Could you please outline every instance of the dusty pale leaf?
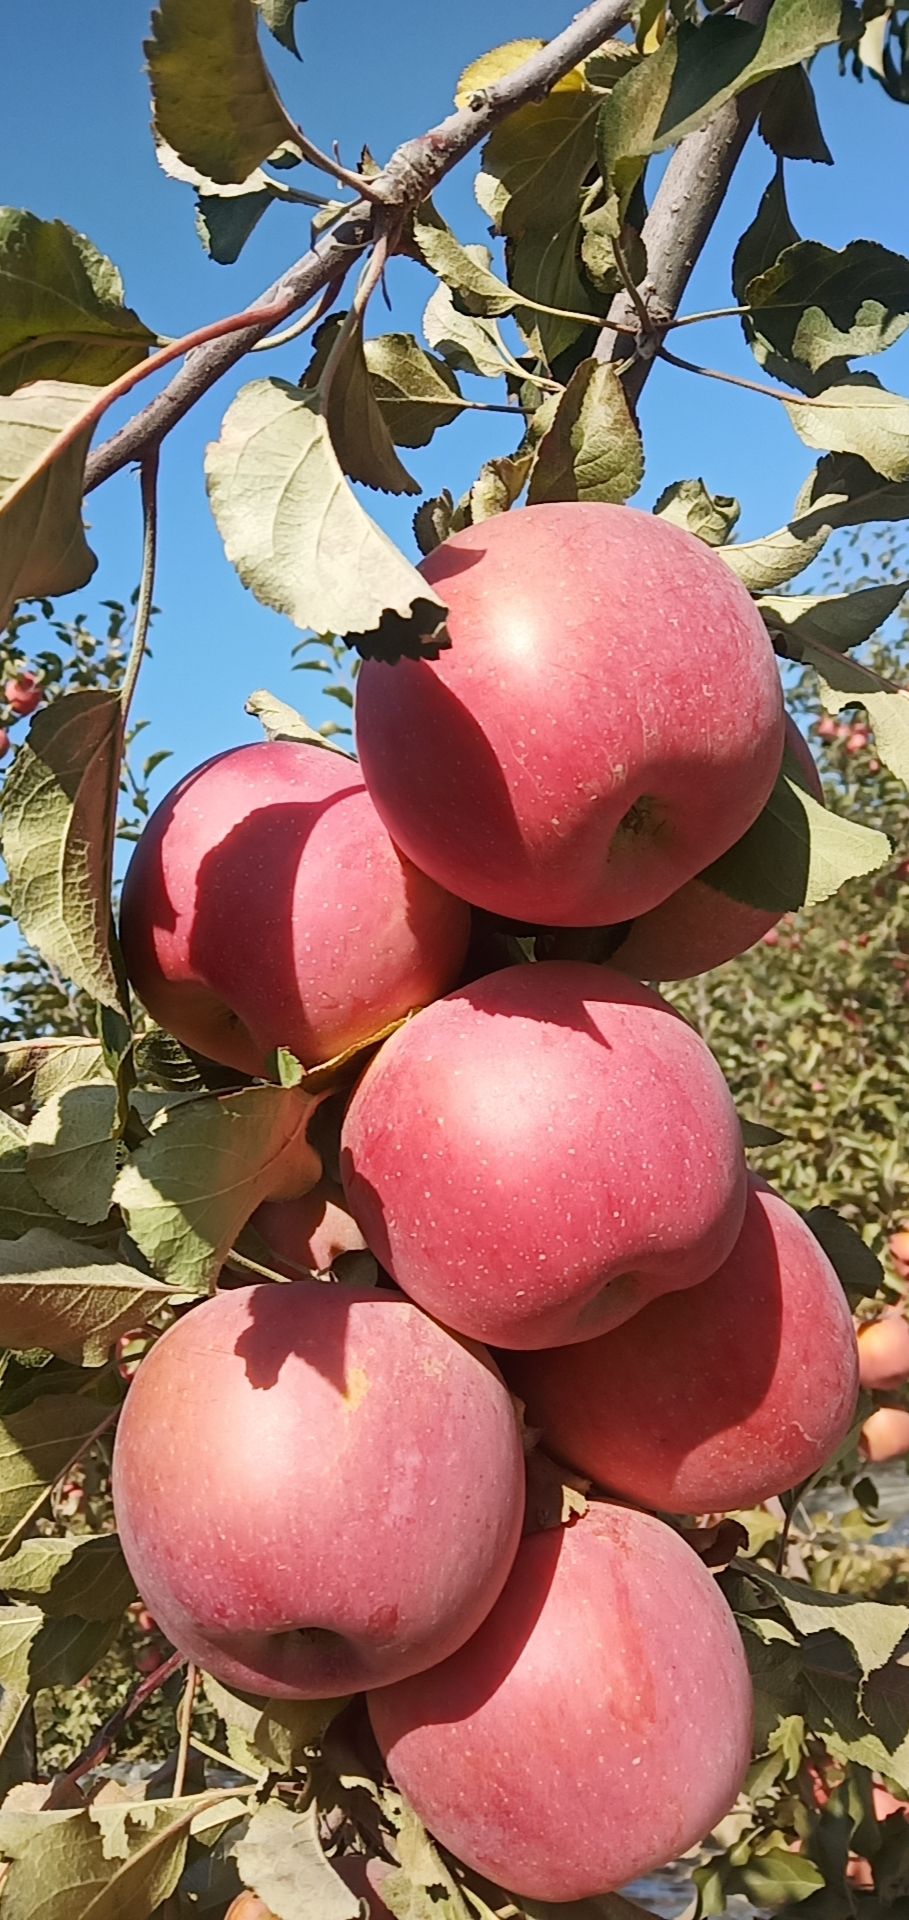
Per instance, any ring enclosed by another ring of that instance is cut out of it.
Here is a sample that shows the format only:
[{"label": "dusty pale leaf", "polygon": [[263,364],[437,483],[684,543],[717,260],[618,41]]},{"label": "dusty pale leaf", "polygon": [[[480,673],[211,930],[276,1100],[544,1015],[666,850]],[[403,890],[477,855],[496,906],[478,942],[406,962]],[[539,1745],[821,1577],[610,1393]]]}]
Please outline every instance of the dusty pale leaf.
[{"label": "dusty pale leaf", "polygon": [[310,726],[301,714],[266,690],[256,690],[245,703],[245,710],[259,720],[269,740],[293,740],[324,750],[340,754],[346,758],[352,758],[345,750]]},{"label": "dusty pale leaf", "polygon": [[909,582],[898,581],[830,596],[786,595],[760,597],[758,605],[768,625],[798,645],[819,643],[838,652],[853,648],[869,638],[893,613],[909,588]]},{"label": "dusty pale leaf", "polygon": [[795,650],[802,661],[814,668],[817,675],[822,704],[828,713],[837,713],[845,706],[860,702],[864,707],[874,732],[875,746],[879,757],[900,780],[909,785],[909,692],[881,682],[880,677],[861,663],[803,638]]},{"label": "dusty pale leaf", "polygon": [[308,1191],[321,1175],[321,1163],[307,1136],[307,1127],[318,1099],[297,1089],[262,1085],[224,1096],[194,1099],[163,1109],[150,1123],[150,1132],[120,1172],[114,1193],[132,1238],[156,1272],[183,1290],[204,1290],[214,1278],[240,1230],[263,1199],[295,1197]]},{"label": "dusty pale leaf", "polygon": [[829,527],[824,524],[801,537],[788,524],[765,537],[746,543],[725,545],[717,549],[719,555],[752,593],[767,592],[795,577],[806,569],[821,551],[828,537]]},{"label": "dusty pale leaf", "polygon": [[277,41],[287,50],[300,57],[295,35],[295,10],[302,0],[255,0],[264,22]]},{"label": "dusty pale leaf", "polygon": [[27,1130],[12,1116],[0,1112],[0,1241],[16,1239],[33,1228],[41,1226],[76,1238],[85,1237],[87,1230],[65,1222],[42,1197],[32,1183],[27,1171]]},{"label": "dusty pale leaf", "polygon": [[857,374],[829,387],[813,399],[787,399],[784,406],[799,436],[810,447],[862,457],[878,474],[894,482],[909,479],[909,399],[883,389],[871,375]]},{"label": "dusty pale leaf", "polygon": [[257,1893],[278,1920],[332,1920],[360,1920],[361,1904],[325,1857],[319,1835],[319,1811],[315,1800],[303,1813],[273,1801],[257,1808],[235,1850],[238,1871],[245,1885]]},{"label": "dusty pale leaf", "polygon": [[43,380],[72,381],[88,385],[106,385],[144,358],[155,337],[125,304],[122,281],[116,267],[85,237],[59,220],[43,220],[24,210],[5,208],[0,209],[0,392],[10,393],[23,384]]},{"label": "dusty pale leaf", "polygon": [[205,1693],[225,1726],[231,1757],[254,1772],[258,1769],[286,1774],[302,1764],[308,1751],[319,1742],[326,1728],[345,1704],[343,1699],[308,1701],[267,1699],[231,1691],[206,1674],[204,1682]]},{"label": "dusty pale leaf", "polygon": [[688,531],[710,546],[722,547],[730,537],[740,517],[740,503],[734,497],[712,494],[701,478],[674,482],[663,490],[654,505],[653,512]]},{"label": "dusty pale leaf", "polygon": [[85,460],[91,435],[90,426],[79,432],[71,445],[46,468],[42,465],[53,447],[97,399],[97,389],[90,385],[42,380],[0,400],[0,628],[6,624],[16,599],[65,594],[85,585],[92,577],[98,561],[86,542],[81,510]]},{"label": "dusty pale leaf", "polygon": [[8,1550],[12,1537],[41,1505],[51,1487],[78,1455],[87,1438],[103,1424],[109,1413],[96,1402],[80,1395],[44,1395],[0,1422],[0,1554]]},{"label": "dusty pale leaf", "polygon": [[138,1801],[129,1806],[97,1804],[76,1812],[48,1812],[27,1817],[0,1811],[0,1854],[13,1861],[3,1887],[4,1920],[148,1920],[173,1893],[183,1869],[190,1828],[205,1806],[204,1798]]},{"label": "dusty pale leaf", "polygon": [[27,1168],[29,1176],[40,1194],[63,1216],[89,1226],[107,1219],[120,1151],[117,1129],[118,1107],[117,1089],[111,1082],[73,1086],[53,1096],[35,1113],[29,1127]]},{"label": "dusty pale leaf", "polygon": [[45,1687],[74,1687],[87,1674],[111,1643],[119,1623],[115,1612],[91,1618],[73,1616],[51,1617],[38,1605],[0,1605],[0,1688],[8,1688],[15,1694],[32,1694]]},{"label": "dusty pale leaf", "polygon": [[283,382],[262,379],[243,388],[225,415],[220,439],[207,449],[206,466],[210,502],[228,555],[244,582],[263,603],[287,615],[303,629],[365,637],[392,626],[399,645],[420,651],[442,628],[446,608],[358,502],[341,469],[317,397]]},{"label": "dusty pale leaf", "polygon": [[580,362],[559,401],[551,426],[539,443],[528,490],[528,505],[554,501],[591,501],[623,503],[639,488],[643,475],[643,448],[639,430],[633,418],[620,379],[612,366],[591,359]]},{"label": "dusty pale leaf", "polygon": [[579,193],[595,162],[595,130],[602,97],[582,85],[554,91],[541,101],[532,102],[509,115],[493,132],[484,149],[475,191],[481,205],[500,231],[514,237],[532,228],[548,231],[561,226],[571,212],[577,221]]},{"label": "dusty pale leaf", "polygon": [[347,477],[372,488],[395,494],[419,494],[420,487],[398,458],[389,423],[373,386],[364,347],[363,318],[347,316],[342,324],[326,368],[319,383],[320,401],[336,458]]},{"label": "dusty pale leaf", "polygon": [[117,695],[95,690],[79,690],[65,695],[36,715],[0,794],[0,839],[9,877],[11,907],[23,931],[50,964],[99,1002],[120,1010],[125,1003],[112,952],[110,888],[120,760],[122,717]]},{"label": "dusty pale leaf", "polygon": [[413,221],[413,238],[426,264],[446,286],[468,300],[473,311],[491,317],[504,315],[514,309],[515,297],[508,285],[491,270],[489,249],[475,244],[462,245],[431,203],[427,201],[415,213]]},{"label": "dusty pale leaf", "polygon": [[592,327],[605,316],[611,293],[599,289],[580,271],[582,231],[576,207],[567,213],[561,224],[550,228],[534,227],[506,243],[509,278],[516,291],[529,300],[560,311],[553,314],[536,312],[517,303],[514,317],[531,353],[540,357],[549,365],[584,333],[586,314]]},{"label": "dusty pale leaf", "polygon": [[207,0],[162,0],[152,17],[152,35],[145,45],[151,83],[155,131],[185,163],[217,182],[242,182],[286,140],[294,141],[297,129],[281,103],[261,56],[251,0],[223,0],[214,11]]},{"label": "dusty pale leaf", "polygon": [[512,367],[512,361],[495,319],[461,311],[450,288],[441,282],[426,305],[423,315],[423,329],[426,340],[451,368],[476,376],[498,379]]},{"label": "dusty pale leaf", "polygon": [[428,444],[436,430],[458,417],[463,410],[458,382],[444,359],[426,353],[411,334],[394,333],[369,339],[365,344],[365,361],[372,390],[392,440],[398,445],[421,447]]},{"label": "dusty pale leaf", "polygon": [[866,1599],[852,1595],[815,1590],[771,1572],[760,1563],[749,1568],[749,1577],[772,1594],[798,1632],[804,1636],[832,1631],[845,1640],[850,1648],[863,1678],[886,1665],[909,1634],[909,1607]]},{"label": "dusty pale leaf", "polygon": [[114,1257],[79,1245],[45,1228],[35,1228],[14,1241],[0,1241],[0,1320],[5,1344],[17,1350],[43,1348],[72,1363],[89,1367],[103,1365],[120,1334],[145,1326],[150,1316],[170,1299],[169,1289]]},{"label": "dusty pale leaf", "polygon": [[28,1601],[48,1617],[103,1621],[118,1618],[135,1597],[135,1587],[124,1560],[116,1533],[37,1537],[29,1539],[2,1563],[2,1587],[9,1601]]},{"label": "dusty pale leaf", "polygon": [[477,524],[514,506],[522,493],[533,464],[533,453],[529,451],[493,458],[485,463],[470,491],[470,507],[472,524]]}]

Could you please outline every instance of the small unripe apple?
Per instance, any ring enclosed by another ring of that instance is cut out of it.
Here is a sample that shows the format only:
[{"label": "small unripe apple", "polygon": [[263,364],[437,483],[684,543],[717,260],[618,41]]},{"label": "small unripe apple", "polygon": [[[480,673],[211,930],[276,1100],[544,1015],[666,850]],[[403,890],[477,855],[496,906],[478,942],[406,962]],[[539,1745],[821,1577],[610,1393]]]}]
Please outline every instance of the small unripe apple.
[{"label": "small unripe apple", "polygon": [[425,872],[471,904],[515,920],[552,926],[599,926],[625,921],[652,908],[727,850],[755,819],[774,787],[784,745],[780,679],[767,629],[746,591],[723,560],[702,542],[667,521],[625,506],[559,503],[514,509],[459,532],[424,558],[419,569],[447,606],[451,646],[434,661],[365,662],[357,681],[357,738],[365,782],[394,841]]},{"label": "small unripe apple", "polygon": [[34,673],[22,670],[6,681],[4,691],[6,700],[13,713],[19,717],[29,716],[41,705],[44,698],[44,688]]},{"label": "small unripe apple", "polygon": [[121,938],[129,977],[152,1016],[186,1045],[216,1061],[252,1074],[267,1072],[269,1054],[283,1046],[311,1067],[373,1039],[380,1031],[449,988],[459,976],[469,934],[469,909],[415,869],[395,848],[373,807],[356,764],[342,755],[293,742],[277,741],[241,747],[212,759],[182,781],[157,808],[136,846],[122,891]]},{"label": "small unripe apple", "polygon": [[699,1286],[730,1253],[741,1228],[746,1196],[746,1172],[738,1118],[719,1069],[700,1037],[652,990],[607,968],[568,961],[509,967],[458,990],[415,1016],[380,1048],[354,1092],[342,1129],[341,1171],[348,1204],[377,1260],[405,1292],[448,1327],[502,1348],[535,1348],[583,1341],[625,1320],[658,1295]]},{"label": "small unripe apple", "polygon": [[880,1407],[866,1420],[861,1430],[859,1445],[863,1455],[871,1464],[882,1464],[909,1455],[909,1411],[900,1408]]},{"label": "small unripe apple", "polygon": [[526,1404],[529,1425],[542,1431],[544,1444],[576,1470],[624,1498],[666,1512],[703,1514],[755,1506],[810,1477],[826,1463],[850,1429],[858,1391],[858,1359],[851,1313],[840,1281],[806,1222],[764,1183],[752,1175],[743,1229],[726,1262],[698,1287],[657,1300],[617,1329],[577,1347],[502,1357],[508,1380]]},{"label": "small unripe apple", "polygon": [[750,1759],[752,1709],[751,1687],[742,1642],[725,1598],[695,1552],[662,1521],[631,1509],[595,1502],[573,1525],[525,1537],[501,1598],[478,1632],[456,1655],[412,1680],[372,1692],[368,1702],[373,1729],[393,1779],[433,1835],[471,1869],[517,1895],[543,1901],[578,1901],[604,1894],[683,1854],[708,1834],[735,1802]]},{"label": "small unripe apple", "polygon": [[909,1379],[909,1324],[902,1309],[895,1307],[886,1310],[876,1321],[863,1323],[858,1330],[858,1339],[860,1378],[862,1386],[871,1391],[894,1392]]},{"label": "small unripe apple", "polygon": [[118,1427],[113,1464],[114,1507],[125,1558],[145,1604],[173,1645],[230,1687],[278,1697],[329,1699],[388,1682],[443,1658],[477,1629],[502,1589],[520,1537],[524,1502],[523,1453],[515,1409],[501,1377],[485,1353],[456,1340],[404,1299],[387,1292],[300,1281],[219,1292],[175,1322],[150,1350],[129,1389]]}]

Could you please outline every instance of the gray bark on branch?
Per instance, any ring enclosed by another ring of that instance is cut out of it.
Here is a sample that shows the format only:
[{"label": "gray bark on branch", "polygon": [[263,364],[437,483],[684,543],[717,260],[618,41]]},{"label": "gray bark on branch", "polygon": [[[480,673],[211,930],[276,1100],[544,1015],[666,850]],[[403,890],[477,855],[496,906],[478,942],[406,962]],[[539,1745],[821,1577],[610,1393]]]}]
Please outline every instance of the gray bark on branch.
[{"label": "gray bark on branch", "polygon": [[[566,29],[510,73],[472,97],[469,103],[418,138],[404,142],[370,184],[371,195],[391,211],[407,212],[429,195],[446,175],[506,117],[527,103],[544,97],[559,79],[616,33],[628,16],[630,0],[592,0]],[[87,459],[85,489],[91,490],[159,443],[211,386],[272,329],[266,320],[194,350],[161,392]],[[376,235],[375,208],[366,202],[352,203],[343,220],[252,304],[257,308],[274,304],[282,319],[306,306],[323,289],[344,276]]]},{"label": "gray bark on branch", "polygon": [[[647,274],[639,292],[654,322],[654,332],[625,374],[623,383],[629,401],[635,406],[649,374],[661,336],[660,324],[674,319],[692,273],[713,226],[745,144],[773,82],[760,83],[723,107],[707,125],[684,139],[670,159],[641,233],[647,256]],[[628,331],[638,326],[635,305],[624,290],[613,302],[595,349],[597,359],[625,361],[629,352]],[[772,0],[745,0],[736,17],[760,25],[769,15]]]}]

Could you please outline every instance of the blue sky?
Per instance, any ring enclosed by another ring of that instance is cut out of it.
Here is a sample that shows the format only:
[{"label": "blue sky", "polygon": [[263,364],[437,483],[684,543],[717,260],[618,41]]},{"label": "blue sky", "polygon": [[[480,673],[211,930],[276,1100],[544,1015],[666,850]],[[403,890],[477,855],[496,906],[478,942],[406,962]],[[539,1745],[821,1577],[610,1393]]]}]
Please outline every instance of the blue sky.
[{"label": "blue sky", "polygon": [[[306,210],[273,208],[232,269],[212,265],[195,238],[192,192],[164,178],[155,161],[141,48],[150,9],[138,0],[4,0],[0,39],[0,122],[3,128],[3,201],[79,227],[120,266],[129,300],[151,327],[173,335],[240,308],[307,247]],[[254,602],[228,566],[206,504],[201,458],[235,389],[254,373],[297,378],[306,358],[305,345],[262,356],[220,385],[165,443],[161,474],[161,558],[156,597],[162,611],[134,711],[151,719],[148,742],[175,750],[153,792],[212,752],[259,733],[242,709],[247,692],[262,684],[299,706],[312,701],[313,675],[290,672],[295,629]],[[287,104],[314,141],[326,148],[336,139],[350,165],[365,139],[379,158],[449,110],[455,78],[470,58],[513,36],[551,35],[570,19],[573,0],[461,0],[445,10],[418,0],[311,0],[298,13],[302,66],[267,38],[267,54]],[[712,489],[742,498],[741,536],[748,538],[782,521],[812,460],[775,403],[667,368],[654,370],[641,409],[648,468],[640,501],[648,506],[667,482],[700,473]],[[861,235],[905,247],[909,115],[874,85],[839,77],[833,52],[820,56],[814,70],[822,120],[837,166],[791,165],[790,205],[801,233],[836,246]],[[88,501],[91,541],[102,562],[91,588],[59,605],[92,612],[98,599],[128,596],[138,574],[140,529],[137,481],[124,473]],[[686,312],[729,303],[729,264],[735,240],[752,216],[772,168],[769,152],[753,137],[685,301]],[[515,444],[516,422],[474,414],[457,423],[411,462],[428,493],[446,483],[457,495],[486,456]],[[693,358],[748,375],[755,369],[734,319],[687,331],[683,349]],[[432,283],[414,264],[398,262],[390,274],[394,320],[376,302],[370,325],[415,330]],[[486,238],[468,164],[444,188],[439,202],[463,239]],[[371,495],[372,512],[403,545],[409,542],[411,505]],[[909,391],[909,344],[890,352],[883,370],[887,384]]]}]

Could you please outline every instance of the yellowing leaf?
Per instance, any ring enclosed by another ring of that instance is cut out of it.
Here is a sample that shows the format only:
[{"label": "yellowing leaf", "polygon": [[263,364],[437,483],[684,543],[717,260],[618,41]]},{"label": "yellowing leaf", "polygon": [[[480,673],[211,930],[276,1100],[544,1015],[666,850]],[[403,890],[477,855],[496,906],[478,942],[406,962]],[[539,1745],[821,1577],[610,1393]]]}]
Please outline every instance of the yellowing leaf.
[{"label": "yellowing leaf", "polygon": [[[455,103],[460,109],[470,104],[470,99],[512,72],[534,54],[542,49],[545,42],[535,39],[518,39],[499,46],[470,63],[460,76],[455,96]],[[575,91],[584,88],[584,76],[581,68],[575,68],[555,84],[553,91]]]}]

